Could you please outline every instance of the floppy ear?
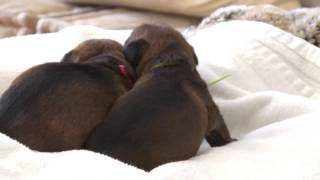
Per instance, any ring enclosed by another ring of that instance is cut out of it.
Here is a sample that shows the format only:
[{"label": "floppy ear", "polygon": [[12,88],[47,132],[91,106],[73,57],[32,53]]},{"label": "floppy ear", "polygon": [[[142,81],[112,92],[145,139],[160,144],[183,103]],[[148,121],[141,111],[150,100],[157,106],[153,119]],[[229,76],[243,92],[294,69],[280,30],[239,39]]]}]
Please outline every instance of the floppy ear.
[{"label": "floppy ear", "polygon": [[140,61],[143,55],[143,54],[149,46],[149,44],[143,39],[139,39],[131,42],[127,45],[124,48],[124,54],[126,58],[126,59],[131,65],[134,69],[136,68]]},{"label": "floppy ear", "polygon": [[71,63],[76,61],[76,53],[77,55],[76,51],[72,50],[70,51],[66,54],[64,56],[61,61],[62,62],[64,62]]},{"label": "floppy ear", "polygon": [[197,64],[198,66],[198,59],[193,48],[192,49],[193,58],[196,66]]}]

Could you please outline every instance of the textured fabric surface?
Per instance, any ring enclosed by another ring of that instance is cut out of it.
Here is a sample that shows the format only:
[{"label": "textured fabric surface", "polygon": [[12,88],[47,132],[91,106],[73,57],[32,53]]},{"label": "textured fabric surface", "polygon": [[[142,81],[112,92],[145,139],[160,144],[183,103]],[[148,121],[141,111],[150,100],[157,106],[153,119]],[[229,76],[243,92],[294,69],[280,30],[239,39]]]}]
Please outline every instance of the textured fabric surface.
[{"label": "textured fabric surface", "polygon": [[[227,74],[232,76],[209,88],[211,94],[218,105],[232,134],[238,141],[219,148],[211,148],[204,142],[197,156],[188,160],[163,165],[147,173],[103,155],[81,150],[69,151],[58,153],[42,153],[33,151],[4,135],[0,135],[0,179],[23,180],[27,179],[48,180],[52,179],[103,180],[133,179],[164,180],[210,180],[214,179],[225,180],[282,180],[286,179],[295,180],[318,180],[320,176],[320,144],[318,140],[320,133],[319,129],[320,69],[320,49],[299,38],[272,26],[260,22],[238,21],[231,21],[214,25],[200,30],[188,32],[188,40],[195,48],[199,61],[198,70],[205,81],[209,82]],[[92,38],[111,38],[123,43],[131,31],[109,31],[87,26],[77,26],[68,28],[57,33],[34,35],[17,37],[0,40],[0,47],[2,51],[0,59],[1,91],[5,89],[15,76],[27,68],[41,63],[60,60],[63,54],[84,40]]]},{"label": "textured fabric surface", "polygon": [[203,20],[198,27],[200,29],[218,23],[233,20],[247,20],[263,22],[273,25],[308,41],[316,46],[320,46],[320,8],[302,8],[291,10],[285,10],[275,6],[270,5],[252,6],[243,6],[230,6],[223,8],[219,9]]},{"label": "textured fabric surface", "polygon": [[300,0],[301,4],[302,5],[306,7],[311,7],[320,6],[320,1],[316,0]]}]

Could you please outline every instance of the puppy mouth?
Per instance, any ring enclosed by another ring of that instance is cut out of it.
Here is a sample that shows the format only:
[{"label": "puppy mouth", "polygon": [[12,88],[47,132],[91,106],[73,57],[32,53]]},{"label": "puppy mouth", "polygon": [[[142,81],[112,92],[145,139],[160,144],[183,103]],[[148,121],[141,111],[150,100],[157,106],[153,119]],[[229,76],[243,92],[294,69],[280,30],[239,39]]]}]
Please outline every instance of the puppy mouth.
[{"label": "puppy mouth", "polygon": [[134,83],[135,83],[133,78],[130,74],[127,68],[124,64],[119,64],[118,67],[120,74],[120,75],[126,79],[127,79],[130,90],[134,85]]},{"label": "puppy mouth", "polygon": [[134,75],[130,72],[128,67],[127,66],[127,65],[117,58],[111,55],[105,54],[104,55],[100,55],[90,58],[91,63],[92,62],[96,62],[96,63],[105,67],[117,73],[122,77],[127,80],[127,85],[130,89],[134,86],[135,80]]}]

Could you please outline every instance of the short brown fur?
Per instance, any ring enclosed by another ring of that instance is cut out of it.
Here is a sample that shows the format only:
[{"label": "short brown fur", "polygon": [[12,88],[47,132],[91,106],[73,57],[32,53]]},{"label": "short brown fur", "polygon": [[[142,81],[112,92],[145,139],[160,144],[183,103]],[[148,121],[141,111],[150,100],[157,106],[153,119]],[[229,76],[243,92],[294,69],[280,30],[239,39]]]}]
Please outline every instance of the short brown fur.
[{"label": "short brown fur", "polygon": [[130,74],[134,76],[132,68],[125,60],[123,53],[123,47],[115,41],[94,39],[86,41],[65,55],[61,63],[48,63],[36,66],[26,71],[16,78],[0,99],[0,131],[17,140],[34,150],[52,152],[82,148],[84,142],[87,137],[96,126],[101,123],[108,113],[112,105],[117,98],[129,90],[127,79],[120,75],[118,71],[118,64],[124,64],[127,68]]},{"label": "short brown fur", "polygon": [[162,164],[170,162],[188,159],[196,154],[203,138],[205,137],[211,146],[220,146],[232,141],[227,128],[217,106],[214,103],[205,83],[200,77],[196,69],[197,59],[193,49],[177,31],[167,26],[145,24],[136,28],[128,39],[125,44],[125,53],[127,60],[134,67],[139,78],[132,90],[119,98],[102,124],[97,127],[86,143],[85,147],[91,150],[103,153],[146,170],[150,170]]}]

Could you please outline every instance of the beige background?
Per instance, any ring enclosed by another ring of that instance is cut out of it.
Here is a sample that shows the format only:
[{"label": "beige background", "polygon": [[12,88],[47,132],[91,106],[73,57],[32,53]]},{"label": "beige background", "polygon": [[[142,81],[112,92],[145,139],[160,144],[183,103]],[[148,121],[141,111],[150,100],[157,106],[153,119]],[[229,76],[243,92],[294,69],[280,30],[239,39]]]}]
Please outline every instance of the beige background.
[{"label": "beige background", "polygon": [[84,4],[109,5],[132,7],[142,9],[153,10],[163,12],[192,16],[199,17],[203,17],[208,15],[215,9],[220,7],[229,5],[234,4],[273,4],[280,7],[287,9],[295,8],[300,6],[300,2],[297,0],[58,0],[64,2]]},{"label": "beige background", "polygon": [[[170,25],[177,28],[185,28],[199,23],[203,17],[207,16],[216,9],[225,6],[236,4],[272,4],[285,9],[291,9],[300,7],[299,0],[0,0],[0,38],[21,35],[38,33],[55,32],[65,27],[77,24],[85,24],[92,25],[108,29],[131,29],[142,23],[165,22]],[[136,7],[132,9],[127,9],[124,7]],[[110,5],[119,5],[115,7],[110,7]],[[76,6],[81,4],[86,6]]]}]

